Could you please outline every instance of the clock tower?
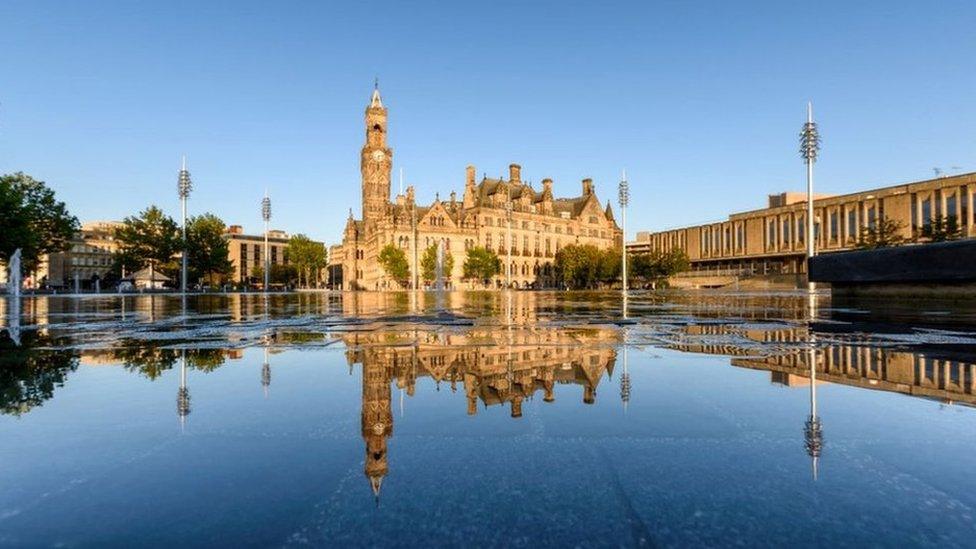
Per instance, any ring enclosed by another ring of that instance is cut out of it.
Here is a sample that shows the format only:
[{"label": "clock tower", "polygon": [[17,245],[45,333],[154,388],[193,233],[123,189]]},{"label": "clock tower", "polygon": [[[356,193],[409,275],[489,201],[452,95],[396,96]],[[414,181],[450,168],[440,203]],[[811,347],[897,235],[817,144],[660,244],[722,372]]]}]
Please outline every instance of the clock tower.
[{"label": "clock tower", "polygon": [[383,106],[377,84],[374,88],[370,103],[365,111],[366,141],[361,153],[362,195],[362,218],[368,225],[372,225],[383,217],[390,202],[390,192],[392,161],[392,150],[387,147],[386,135],[387,131],[387,109]]}]

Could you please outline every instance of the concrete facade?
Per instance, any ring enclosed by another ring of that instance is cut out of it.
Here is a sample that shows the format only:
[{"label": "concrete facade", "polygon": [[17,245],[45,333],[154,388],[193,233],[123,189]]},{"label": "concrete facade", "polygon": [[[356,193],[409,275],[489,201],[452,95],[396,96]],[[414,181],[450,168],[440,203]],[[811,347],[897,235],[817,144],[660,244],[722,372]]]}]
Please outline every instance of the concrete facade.
[{"label": "concrete facade", "polygon": [[268,251],[265,250],[264,235],[250,235],[244,234],[241,225],[232,225],[227,228],[224,237],[228,242],[228,257],[233,265],[233,272],[231,280],[238,283],[251,282],[254,267],[264,267],[264,254],[269,252],[272,265],[288,265],[287,249],[290,236],[286,232],[279,230],[269,230]]},{"label": "concrete facade", "polygon": [[[802,193],[783,193],[769,196],[769,206],[763,209],[733,214],[725,221],[656,232],[638,232],[636,241],[626,244],[630,254],[683,248],[690,258],[693,271],[725,271],[731,274],[746,272],[759,274],[806,273],[805,236],[806,195]],[[863,230],[885,217],[902,224],[901,235],[909,241],[918,241],[923,227],[934,220],[955,215],[964,237],[976,237],[976,222],[974,218],[976,190],[976,172],[915,182],[836,196],[815,196],[814,205],[816,247],[817,253],[850,250],[855,248]]]},{"label": "concrete facade", "polygon": [[341,288],[349,290],[380,290],[401,288],[400,284],[387,275],[377,259],[382,248],[391,243],[405,251],[412,275],[418,271],[425,249],[442,242],[454,261],[453,271],[445,273],[447,287],[481,286],[473,281],[462,281],[466,250],[480,246],[495,252],[503,263],[501,273],[492,283],[497,287],[505,285],[510,271],[511,285],[519,287],[545,287],[553,282],[552,260],[561,247],[572,244],[593,244],[600,248],[619,246],[623,240],[609,204],[601,207],[592,179],[583,179],[579,197],[554,198],[552,179],[543,179],[541,192],[521,178],[521,166],[511,163],[507,179],[483,177],[477,182],[474,166],[467,166],[463,196],[459,198],[453,191],[445,201],[438,196],[429,206],[417,205],[413,186],[390,201],[390,184],[393,152],[387,142],[387,111],[376,89],[365,112],[366,141],[361,154],[362,190],[362,219],[354,219],[351,209],[341,245],[330,254],[331,285],[341,277]]}]

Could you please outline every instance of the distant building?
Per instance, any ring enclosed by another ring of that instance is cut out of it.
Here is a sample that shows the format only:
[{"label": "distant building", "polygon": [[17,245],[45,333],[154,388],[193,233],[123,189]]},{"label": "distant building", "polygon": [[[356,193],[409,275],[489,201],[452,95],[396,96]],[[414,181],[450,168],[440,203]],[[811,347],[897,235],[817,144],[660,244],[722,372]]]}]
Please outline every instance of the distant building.
[{"label": "distant building", "polygon": [[[636,241],[626,244],[629,253],[683,249],[689,256],[693,271],[744,270],[761,274],[806,272],[805,247],[806,193],[783,193],[769,196],[767,208],[729,215],[729,220],[657,232],[638,232]],[[902,224],[901,235],[909,240],[917,239],[924,227],[934,220],[955,216],[964,237],[976,237],[974,217],[976,190],[976,172],[834,196],[815,195],[814,205],[816,249],[818,253],[850,250],[856,246],[865,227],[872,227],[884,217]]]},{"label": "distant building", "polygon": [[115,231],[124,224],[116,221],[93,221],[82,224],[81,229],[69,243],[69,248],[64,252],[48,254],[41,259],[37,275],[38,285],[45,279],[48,286],[73,288],[75,277],[79,282],[79,286],[84,289],[93,288],[95,278],[104,279],[111,269],[113,262],[113,254],[118,251],[119,245],[115,238]]},{"label": "distant building", "polygon": [[[255,235],[248,235],[243,233],[243,228],[239,225],[229,225],[223,237],[228,240],[228,256],[233,266],[233,273],[231,279],[236,282],[250,282],[255,268],[264,268],[265,243],[263,234]],[[286,232],[279,230],[270,230],[268,236],[268,246],[271,265],[288,265],[287,249],[290,236]]]},{"label": "distant building", "polygon": [[507,179],[483,177],[478,183],[474,166],[467,166],[463,196],[459,199],[453,191],[447,200],[436,199],[429,205],[417,205],[413,186],[390,201],[392,151],[387,142],[387,112],[376,89],[365,111],[366,142],[361,151],[362,197],[362,220],[354,220],[351,209],[340,246],[330,258],[332,280],[341,279],[342,289],[382,290],[399,288],[400,284],[387,275],[377,259],[380,251],[391,243],[406,252],[412,275],[419,271],[420,259],[427,248],[442,242],[454,260],[453,271],[445,274],[449,286],[457,286],[461,282],[466,251],[474,247],[484,247],[496,253],[503,262],[501,273],[494,281],[497,286],[503,285],[510,270],[512,284],[519,287],[551,285],[554,281],[553,261],[556,253],[564,246],[572,244],[592,244],[602,248],[619,246],[622,238],[609,204],[601,207],[592,179],[583,179],[580,196],[570,198],[554,198],[552,179],[542,179],[540,191],[521,179],[521,166],[511,163]]},{"label": "distant building", "polygon": [[[263,234],[253,235],[244,234],[243,229],[240,225],[229,225],[223,237],[228,241],[228,257],[233,265],[233,272],[231,280],[239,283],[246,282],[262,283],[263,281],[254,279],[253,274],[256,267],[264,268],[264,249],[265,243]],[[284,231],[278,230],[270,230],[268,236],[268,251],[272,265],[289,265],[288,250],[290,235]]]}]

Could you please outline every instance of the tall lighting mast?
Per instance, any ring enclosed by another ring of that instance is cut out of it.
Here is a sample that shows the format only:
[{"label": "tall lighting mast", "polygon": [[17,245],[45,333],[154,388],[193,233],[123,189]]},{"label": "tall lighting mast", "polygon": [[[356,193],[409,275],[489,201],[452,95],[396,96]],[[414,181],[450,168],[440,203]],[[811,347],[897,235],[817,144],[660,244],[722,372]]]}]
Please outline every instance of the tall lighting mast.
[{"label": "tall lighting mast", "polygon": [[820,138],[817,126],[813,120],[812,111],[812,103],[808,102],[807,120],[802,129],[800,136],[800,153],[806,165],[807,171],[807,233],[806,237],[807,245],[807,261],[808,290],[815,290],[815,284],[809,281],[810,272],[810,261],[815,253],[815,230],[813,200],[813,167],[818,157],[820,146]]},{"label": "tall lighting mast", "polygon": [[264,223],[264,291],[267,294],[269,286],[270,262],[269,237],[269,224],[271,217],[271,202],[266,189],[265,197],[262,200],[262,215]]},{"label": "tall lighting mast", "polygon": [[181,292],[185,294],[187,290],[188,251],[187,248],[187,200],[192,188],[192,184],[189,172],[186,167],[186,158],[184,154],[182,158],[182,166],[179,172],[178,179],[178,193],[181,202],[182,218],[182,234],[181,285]]},{"label": "tall lighting mast", "polygon": [[629,203],[629,183],[628,183],[625,169],[622,172],[622,179],[619,184],[618,193],[619,204],[621,209],[622,239],[621,241],[622,247],[622,292],[626,295],[628,288],[628,274],[627,263],[626,240],[626,209]]}]

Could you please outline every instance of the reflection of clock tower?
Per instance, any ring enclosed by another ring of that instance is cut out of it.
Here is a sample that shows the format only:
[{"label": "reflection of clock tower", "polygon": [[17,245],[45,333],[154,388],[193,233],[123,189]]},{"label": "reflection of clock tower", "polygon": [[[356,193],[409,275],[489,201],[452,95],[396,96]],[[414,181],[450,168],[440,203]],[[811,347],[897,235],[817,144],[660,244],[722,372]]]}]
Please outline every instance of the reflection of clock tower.
[{"label": "reflection of clock tower", "polygon": [[374,90],[365,117],[367,131],[365,144],[362,150],[361,159],[362,189],[362,219],[369,225],[374,224],[383,217],[390,202],[390,193],[392,158],[392,151],[386,144],[387,121],[387,109],[383,107],[377,85]]},{"label": "reflection of clock tower", "polygon": [[386,368],[386,361],[367,348],[362,357],[362,398],[361,421],[362,435],[366,445],[366,452],[364,470],[374,494],[378,500],[382,480],[388,472],[387,451],[387,438],[391,436],[393,431],[393,416],[391,408],[391,381]]}]

